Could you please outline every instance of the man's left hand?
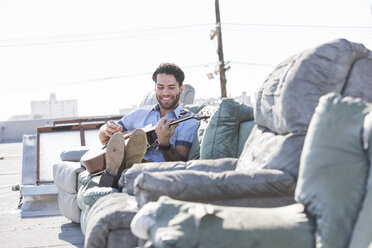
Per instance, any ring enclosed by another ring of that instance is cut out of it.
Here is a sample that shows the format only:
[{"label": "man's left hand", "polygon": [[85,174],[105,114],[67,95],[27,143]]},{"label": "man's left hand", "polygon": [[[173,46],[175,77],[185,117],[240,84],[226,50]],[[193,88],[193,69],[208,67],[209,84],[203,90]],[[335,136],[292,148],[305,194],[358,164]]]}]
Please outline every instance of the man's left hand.
[{"label": "man's left hand", "polygon": [[165,118],[161,118],[157,124],[155,128],[155,131],[158,138],[158,142],[160,145],[167,146],[169,145],[169,141],[170,137],[174,134],[175,130],[175,129],[178,125],[179,124],[172,125],[170,128],[170,122],[171,124],[172,120],[166,120]]}]

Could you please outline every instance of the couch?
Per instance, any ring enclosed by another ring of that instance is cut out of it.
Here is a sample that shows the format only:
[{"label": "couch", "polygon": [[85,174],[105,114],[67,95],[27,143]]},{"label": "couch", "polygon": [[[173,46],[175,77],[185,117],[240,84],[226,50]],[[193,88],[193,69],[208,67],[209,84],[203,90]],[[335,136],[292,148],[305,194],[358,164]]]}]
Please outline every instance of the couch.
[{"label": "couch", "polygon": [[214,205],[179,201],[163,196],[156,202],[150,202],[142,207],[132,221],[132,232],[140,238],[149,240],[151,247],[238,247],[282,247],[289,248],[293,247],[312,248],[338,247],[365,248],[372,246],[372,174],[371,166],[372,156],[372,104],[367,103],[359,98],[345,97],[335,93],[330,93],[321,98],[311,121],[304,144],[299,171],[298,183],[295,192],[296,203],[288,206],[268,209],[218,206]]},{"label": "couch", "polygon": [[[176,162],[137,164],[123,174],[120,182],[126,195],[134,194],[140,207],[150,201],[155,201],[162,195],[168,195],[175,199],[224,205],[260,207],[284,206],[294,202],[294,190],[296,185],[302,149],[310,120],[320,97],[330,92],[335,92],[360,98],[371,101],[372,85],[363,83],[372,78],[369,69],[371,65],[371,58],[370,51],[360,44],[341,39],[326,43],[293,56],[278,65],[264,83],[258,93],[255,109],[255,125],[248,139],[240,149],[231,150],[217,147],[203,149],[203,144],[210,144],[211,140],[205,141],[203,135],[197,137],[195,147],[200,146],[199,154],[194,152],[199,159],[186,162]],[[228,134],[225,138],[217,139],[217,134],[226,133],[224,129],[214,129],[208,125],[207,129],[199,129],[200,133],[205,134],[209,128],[214,145],[230,139],[236,143],[236,136]],[[98,229],[102,222],[96,219],[94,223],[90,222],[88,217],[87,226],[86,245],[94,247],[95,239],[90,230]],[[93,206],[99,210],[99,206],[109,199],[113,194],[99,198]],[[221,120],[229,120],[233,112],[222,114]],[[107,240],[101,246],[107,245],[108,237],[105,233],[99,240]],[[126,230],[130,223],[124,221],[121,226]],[[105,228],[110,229],[107,215],[105,219]],[[237,126],[231,123],[226,126],[233,126],[232,130],[236,130]],[[217,157],[222,154],[228,154],[227,158]],[[115,213],[110,213],[111,218],[115,218]],[[134,197],[129,199],[134,202]]]},{"label": "couch", "polygon": [[[372,103],[372,59],[371,52],[361,44],[339,39],[299,53],[290,57],[278,65],[262,85],[258,92],[254,113],[255,119],[255,125],[238,159],[188,162],[184,163],[146,164],[137,164],[125,173],[124,177],[128,184],[127,189],[132,188],[140,207],[150,201],[155,201],[164,194],[174,199],[225,205],[265,207],[276,206],[283,206],[292,203],[296,184],[303,145],[309,124],[320,97],[331,92],[339,93],[345,96],[359,97]],[[177,168],[177,171],[169,171],[169,168]]]}]

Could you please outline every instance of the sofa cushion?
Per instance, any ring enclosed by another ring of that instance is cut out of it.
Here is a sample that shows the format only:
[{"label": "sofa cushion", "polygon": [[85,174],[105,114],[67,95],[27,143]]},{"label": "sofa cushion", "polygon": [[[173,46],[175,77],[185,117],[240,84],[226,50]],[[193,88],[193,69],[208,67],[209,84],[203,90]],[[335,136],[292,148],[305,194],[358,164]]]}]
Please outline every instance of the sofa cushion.
[{"label": "sofa cushion", "polygon": [[245,144],[244,150],[239,158],[238,164],[236,170],[239,171],[248,171],[260,168],[265,169],[275,169],[283,171],[291,175],[292,177],[297,178],[299,165],[303,143],[305,138],[305,134],[294,134],[290,133],[285,135],[279,135],[263,127],[256,126],[253,129],[248,139]]},{"label": "sofa cushion", "polygon": [[[339,39],[305,51],[291,57],[278,65],[275,69],[269,76],[257,94],[257,99],[255,111],[255,118],[256,124],[265,127],[278,134],[297,133],[307,132],[307,128],[319,99],[321,96],[331,92],[343,93],[351,69],[357,60],[369,56],[370,51],[361,44],[350,42],[344,39]],[[353,87],[356,91],[363,92],[363,87]]]},{"label": "sofa cushion", "polygon": [[59,189],[66,192],[70,193],[74,193],[76,194],[78,190],[78,174],[83,171],[85,170],[80,164],[79,162],[67,162],[63,161],[53,165],[53,174],[54,182]]},{"label": "sofa cushion", "polygon": [[237,158],[240,122],[250,121],[254,120],[253,112],[253,108],[243,104],[241,104],[230,98],[224,98],[219,105],[217,110],[211,118],[203,138],[200,151],[200,159],[211,159],[231,157],[232,158]]},{"label": "sofa cushion", "polygon": [[[200,121],[200,124],[197,133],[195,137],[191,148],[188,156],[188,160],[193,160],[198,159],[200,158],[200,154],[201,144],[202,144],[206,128],[207,128],[210,121],[210,117],[209,119],[205,119]],[[204,106],[198,113],[198,114],[208,116],[213,116],[214,114],[217,110],[217,106]]]},{"label": "sofa cushion", "polygon": [[317,247],[344,247],[349,242],[355,222],[362,204],[369,166],[369,161],[363,148],[361,136],[364,118],[368,111],[372,110],[368,105],[361,100],[348,97],[342,98],[339,94],[331,93],[320,98],[319,104],[311,121],[305,142],[301,159],[299,175],[295,196],[297,201],[305,205],[308,214],[316,219],[316,233]]}]

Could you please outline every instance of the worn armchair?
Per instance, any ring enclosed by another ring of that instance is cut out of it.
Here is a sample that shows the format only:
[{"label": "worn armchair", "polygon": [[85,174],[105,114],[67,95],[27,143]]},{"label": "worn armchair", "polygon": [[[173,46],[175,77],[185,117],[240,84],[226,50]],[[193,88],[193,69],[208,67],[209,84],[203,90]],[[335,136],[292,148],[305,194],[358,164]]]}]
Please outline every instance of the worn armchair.
[{"label": "worn armchair", "polygon": [[298,203],[285,207],[262,209],[256,208],[228,207],[179,201],[163,196],[156,202],[151,202],[143,206],[132,221],[132,232],[140,238],[149,240],[154,247],[222,247],[276,247],[280,248],[299,247],[337,247],[366,248],[372,246],[372,230],[370,226],[372,219],[372,172],[371,168],[372,154],[372,105],[365,102],[358,98],[342,97],[338,94],[331,93],[321,98],[308,130],[301,158],[301,163],[295,197]]}]

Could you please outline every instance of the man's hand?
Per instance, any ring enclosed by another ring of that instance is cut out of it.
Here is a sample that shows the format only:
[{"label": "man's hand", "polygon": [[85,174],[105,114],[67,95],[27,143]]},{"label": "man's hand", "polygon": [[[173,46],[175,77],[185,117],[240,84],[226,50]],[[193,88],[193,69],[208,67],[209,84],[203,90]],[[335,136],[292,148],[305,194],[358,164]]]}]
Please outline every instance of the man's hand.
[{"label": "man's hand", "polygon": [[106,123],[106,125],[105,134],[109,137],[111,137],[114,133],[118,132],[122,132],[122,126],[111,120],[110,121]]},{"label": "man's hand", "polygon": [[169,145],[169,141],[170,137],[174,134],[175,130],[175,129],[178,125],[179,124],[172,125],[171,129],[170,126],[170,124],[172,120],[166,120],[165,118],[161,118],[157,124],[155,128],[155,131],[158,138],[158,142],[160,145],[167,146]]},{"label": "man's hand", "polygon": [[99,138],[102,144],[106,144],[108,140],[114,133],[118,132],[122,132],[122,126],[111,120],[101,127],[99,131]]}]

